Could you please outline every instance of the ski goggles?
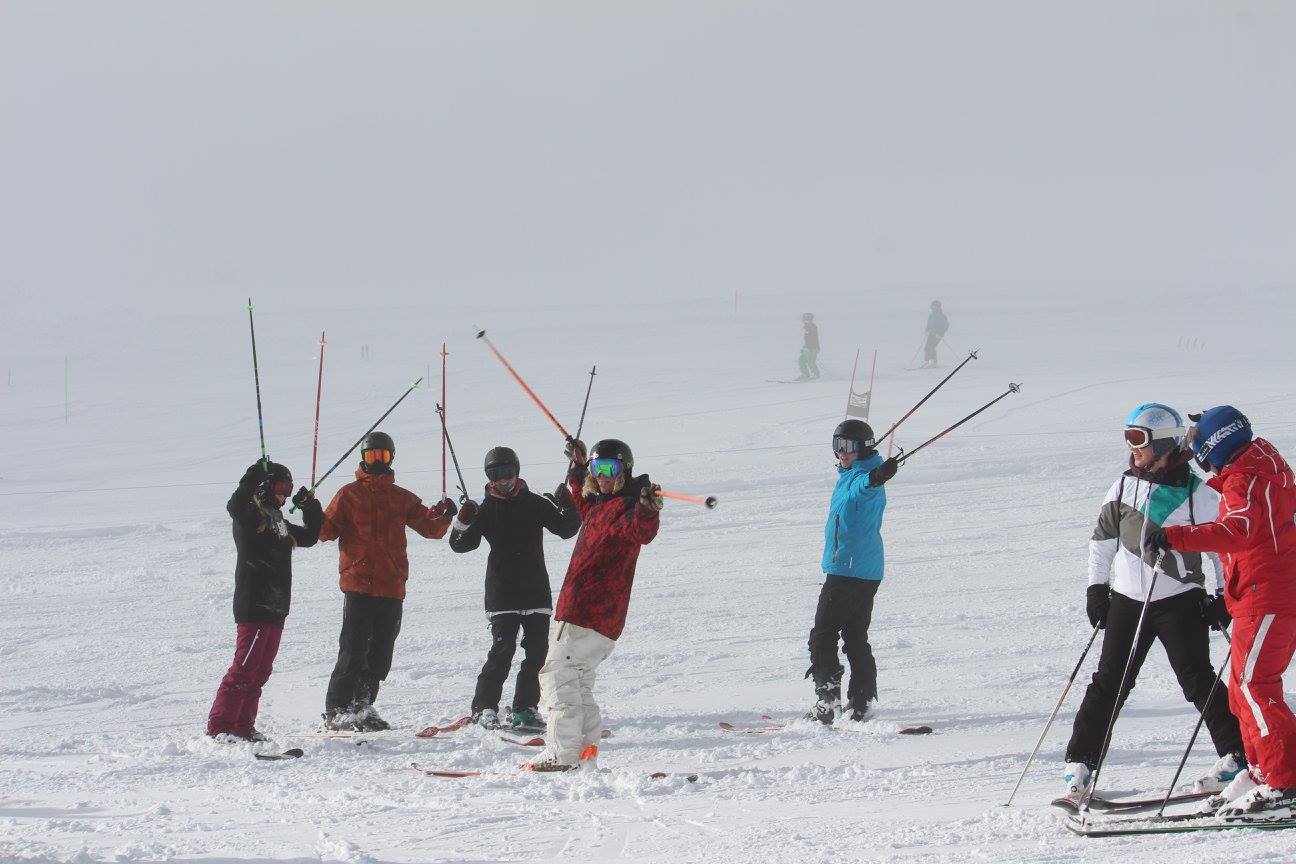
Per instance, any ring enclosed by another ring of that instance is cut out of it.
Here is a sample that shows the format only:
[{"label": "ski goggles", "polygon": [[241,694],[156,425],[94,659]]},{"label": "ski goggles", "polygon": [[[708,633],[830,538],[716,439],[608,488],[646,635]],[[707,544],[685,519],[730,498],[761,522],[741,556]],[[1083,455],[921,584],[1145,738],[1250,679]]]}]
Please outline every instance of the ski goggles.
[{"label": "ski goggles", "polygon": [[625,468],[624,464],[621,460],[613,458],[596,458],[590,461],[589,467],[592,474],[596,477],[603,477],[614,478],[620,476]]},{"label": "ski goggles", "polygon": [[1175,427],[1167,429],[1150,429],[1146,427],[1132,426],[1124,428],[1124,438],[1130,450],[1141,449],[1148,446],[1155,440],[1161,440],[1186,435],[1188,431],[1185,427]]},{"label": "ski goggles", "polygon": [[489,465],[484,468],[485,474],[490,481],[497,481],[513,479],[518,476],[518,471],[514,465],[507,463]]},{"label": "ski goggles", "polygon": [[292,482],[280,480],[269,483],[269,489],[272,494],[286,498],[292,494]]},{"label": "ski goggles", "polygon": [[372,465],[376,463],[390,464],[393,457],[392,451],[384,449],[364,450],[362,456],[364,463],[368,465]]},{"label": "ski goggles", "polygon": [[834,436],[832,442],[833,452],[841,454],[858,454],[862,451],[861,442],[857,439],[841,436]]}]

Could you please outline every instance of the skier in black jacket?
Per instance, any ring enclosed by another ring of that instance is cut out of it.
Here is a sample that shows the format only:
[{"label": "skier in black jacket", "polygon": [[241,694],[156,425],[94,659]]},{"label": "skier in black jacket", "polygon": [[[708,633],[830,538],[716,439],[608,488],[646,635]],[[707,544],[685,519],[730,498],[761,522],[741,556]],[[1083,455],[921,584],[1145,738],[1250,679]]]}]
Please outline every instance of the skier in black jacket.
[{"label": "skier in black jacket", "polygon": [[227,504],[237,552],[233,609],[237,629],[235,658],[222,681],[208,717],[207,735],[255,742],[266,739],[254,726],[261,692],[270,675],[290,606],[292,577],[291,556],[294,548],[314,546],[317,541],[323,517],[321,506],[303,486],[292,499],[303,511],[304,527],[286,522],[281,510],[292,490],[293,477],[285,466],[262,459],[248,468]]},{"label": "skier in black jacket", "polygon": [[488,481],[481,506],[470,500],[461,505],[448,542],[452,550],[461,553],[478,549],[483,536],[490,545],[485,581],[485,609],[490,621],[492,645],[478,679],[472,703],[473,722],[492,728],[499,725],[499,700],[512,663],[520,629],[525,656],[520,666],[508,726],[540,731],[544,725],[536,709],[540,694],[538,674],[545,661],[553,599],[543,553],[543,529],[568,540],[580,529],[580,517],[564,485],[553,496],[532,493],[520,476],[520,462],[513,449],[498,446],[487,453],[484,466]]}]

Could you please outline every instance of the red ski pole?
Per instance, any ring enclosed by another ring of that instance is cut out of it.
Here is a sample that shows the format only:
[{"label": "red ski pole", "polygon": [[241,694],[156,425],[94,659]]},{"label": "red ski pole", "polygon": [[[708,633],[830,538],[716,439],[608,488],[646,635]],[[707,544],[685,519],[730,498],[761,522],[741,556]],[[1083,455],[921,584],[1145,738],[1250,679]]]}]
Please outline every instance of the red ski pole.
[{"label": "red ski pole", "polygon": [[477,334],[477,338],[482,339],[514,379],[564,437],[569,441],[572,437],[569,433],[549,410],[534,392],[514,369],[486,335],[486,331],[482,330]]},{"label": "red ski pole", "polygon": [[659,489],[655,493],[659,497],[693,503],[702,504],[709,509],[714,509],[718,503],[718,499],[714,496],[701,497],[688,495]]},{"label": "red ski pole", "polygon": [[317,395],[316,402],[311,471],[311,486],[315,487],[315,480],[317,461],[320,408],[322,392],[322,372],[324,363],[325,339],[325,332],[322,330],[319,345],[319,366],[317,382]]},{"label": "red ski pole", "polygon": [[[447,473],[446,450],[447,434],[443,421],[442,425],[441,460],[442,486],[442,500],[447,499]],[[441,409],[443,412],[446,401],[446,359],[448,355],[444,341],[440,355],[442,359],[442,390]]]}]

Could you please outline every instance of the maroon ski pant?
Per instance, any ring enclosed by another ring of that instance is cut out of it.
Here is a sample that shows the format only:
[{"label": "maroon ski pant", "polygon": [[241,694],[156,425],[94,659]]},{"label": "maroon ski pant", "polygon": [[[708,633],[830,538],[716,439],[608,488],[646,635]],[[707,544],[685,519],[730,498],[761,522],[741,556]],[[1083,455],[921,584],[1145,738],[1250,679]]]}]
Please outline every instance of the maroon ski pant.
[{"label": "maroon ski pant", "polygon": [[237,624],[236,650],[233,662],[222,679],[208,718],[207,735],[226,733],[245,738],[252,733],[257,714],[261,691],[270,676],[283,631],[283,624],[251,622]]}]

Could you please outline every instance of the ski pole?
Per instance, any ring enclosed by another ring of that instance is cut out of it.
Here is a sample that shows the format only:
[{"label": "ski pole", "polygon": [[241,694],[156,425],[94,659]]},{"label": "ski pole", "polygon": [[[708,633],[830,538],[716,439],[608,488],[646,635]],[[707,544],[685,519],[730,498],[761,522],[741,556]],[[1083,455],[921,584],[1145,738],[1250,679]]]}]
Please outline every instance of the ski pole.
[{"label": "ski pole", "polygon": [[714,509],[718,503],[718,499],[714,496],[699,497],[659,489],[654,493],[663,498],[695,503],[702,504],[709,509]]},{"label": "ski pole", "polygon": [[325,339],[325,332],[322,330],[319,345],[320,352],[319,361],[319,368],[317,382],[317,394],[315,410],[315,416],[311,471],[311,486],[315,485],[316,466],[317,462],[320,407],[322,391],[322,372],[324,363]]},{"label": "ski pole", "polygon": [[253,319],[253,304],[249,296],[247,306],[248,310],[254,368],[254,380],[255,384],[258,425],[260,439],[261,459],[264,471],[269,472],[269,464],[266,452],[262,406],[259,384],[259,367],[257,355],[254,324]]},{"label": "ski pole", "polygon": [[1009,389],[999,396],[936,435],[921,444],[913,450],[903,454],[897,459],[900,464],[924,448],[948,434],[986,410],[1007,396],[1020,391],[1021,385],[1010,383]]},{"label": "ski pole", "polygon": [[449,451],[459,480],[459,489],[461,493],[461,503],[469,499],[466,490],[466,483],[463,477],[446,425],[444,408],[438,403],[436,409],[441,420],[443,435],[443,439],[449,447]]},{"label": "ski pole", "polygon": [[1010,806],[1033,761],[1044,741],[1050,728],[1061,708],[1092,646],[1101,627],[1095,626],[1090,638],[1074,668],[1035,746],[1027,760],[1018,781],[1004,806]]},{"label": "ski pole", "polygon": [[575,436],[576,440],[580,438],[593,384],[594,377],[596,373],[596,365],[592,367],[590,374],[590,380],[581,413],[577,432]]},{"label": "ski pole", "polygon": [[[1187,746],[1155,818],[1160,819],[1173,793],[1176,785],[1194,745],[1204,720],[1205,707],[1199,715]],[[1220,631],[1230,646],[1230,655],[1226,656],[1208,694],[1204,705],[1208,707],[1221,681],[1231,662],[1231,640],[1226,628]]]},{"label": "ski pole", "polygon": [[913,414],[971,360],[978,359],[978,351],[970,351],[967,358],[959,364],[907,412],[897,421],[881,436],[875,440],[879,441],[886,440],[901,424]]},{"label": "ski pole", "polygon": [[[445,434],[444,417],[442,426],[443,432],[441,447],[442,500],[446,499],[447,493],[446,433]],[[446,403],[446,359],[448,355],[444,341],[440,354],[442,361],[442,390],[441,411]]]},{"label": "ski pole", "polygon": [[482,339],[514,379],[564,437],[567,440],[572,440],[572,436],[567,431],[514,369],[486,335],[486,330],[478,331],[477,338]]},{"label": "ski pole", "polygon": [[[313,493],[341,464],[387,416],[389,416],[410,393],[419,386],[423,378],[421,377],[410,385],[403,395],[366,430],[360,437],[334,464],[331,468],[312,485],[309,491]],[[296,508],[295,504],[290,509],[290,513],[295,512]]]}]

